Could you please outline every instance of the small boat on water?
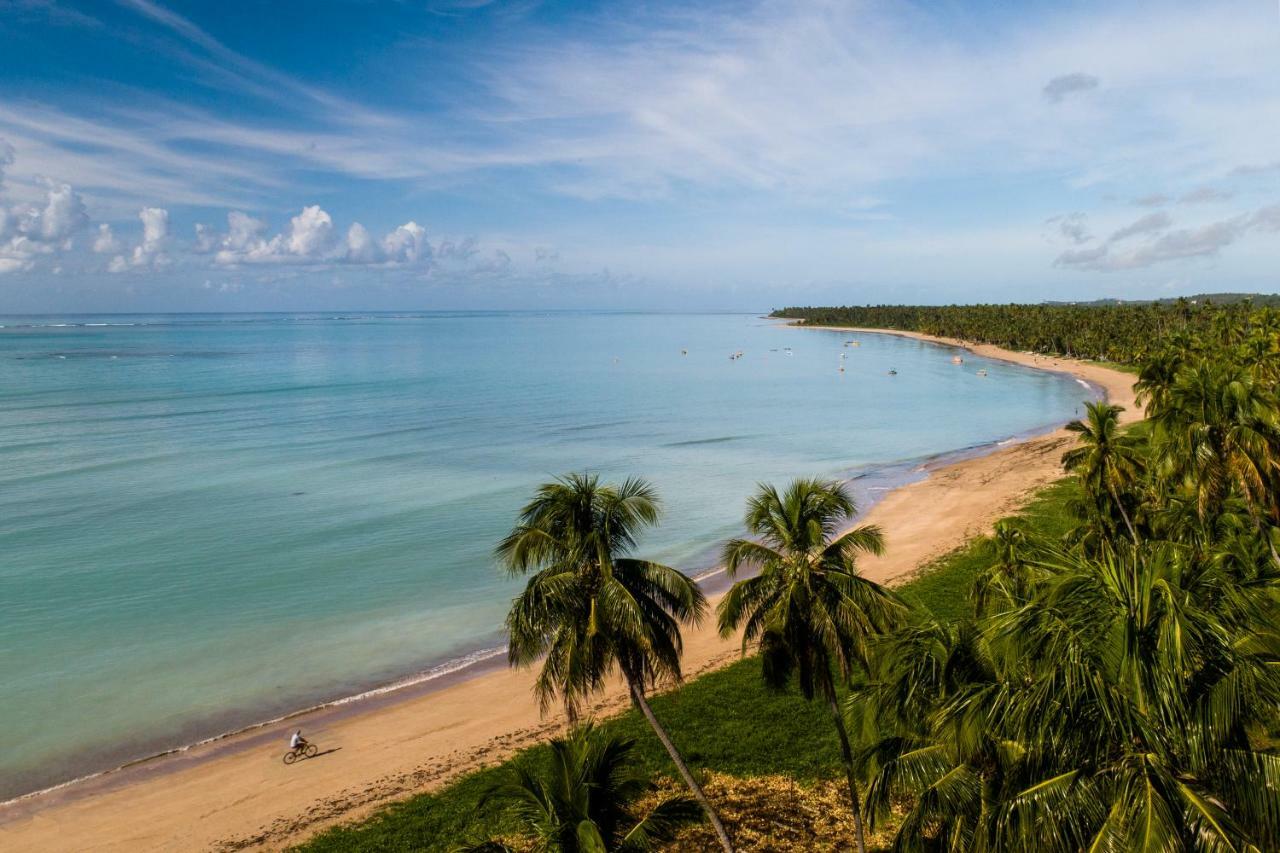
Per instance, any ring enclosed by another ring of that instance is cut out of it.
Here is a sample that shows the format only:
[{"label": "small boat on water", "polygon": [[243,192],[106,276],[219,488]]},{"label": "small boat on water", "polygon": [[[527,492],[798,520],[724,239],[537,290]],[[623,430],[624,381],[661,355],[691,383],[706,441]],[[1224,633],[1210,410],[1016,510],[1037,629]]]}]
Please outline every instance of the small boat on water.
[{"label": "small boat on water", "polygon": [[888,375],[892,376],[897,375],[898,372],[896,370],[891,368],[888,372]]},{"label": "small boat on water", "polygon": [[979,369],[976,374],[977,376],[981,377],[985,377],[988,375],[988,371],[985,369]]},{"label": "small boat on water", "polygon": [[963,364],[963,358],[958,355],[952,357],[951,362],[954,364]]},{"label": "small boat on water", "polygon": [[687,355],[688,351],[687,349],[682,349],[681,351],[681,355]]}]

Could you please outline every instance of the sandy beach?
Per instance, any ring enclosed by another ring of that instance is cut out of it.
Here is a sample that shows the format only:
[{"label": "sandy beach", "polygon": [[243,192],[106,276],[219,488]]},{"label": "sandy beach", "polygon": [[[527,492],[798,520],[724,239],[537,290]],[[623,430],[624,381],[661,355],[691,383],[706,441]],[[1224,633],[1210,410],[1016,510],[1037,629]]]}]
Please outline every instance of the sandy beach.
[{"label": "sandy beach", "polygon": [[[493,666],[443,687],[387,694],[374,701],[323,710],[109,774],[0,807],[0,850],[118,850],[122,851],[281,848],[336,822],[358,818],[387,802],[434,788],[475,767],[495,763],[563,726],[559,716],[540,717],[530,691],[533,675]],[[1018,507],[1030,493],[1060,475],[1059,457],[1072,438],[1060,429],[957,462],[933,467],[926,478],[890,493],[862,519],[885,529],[887,553],[862,564],[864,574],[891,583],[966,541]],[[1093,364],[1012,352],[985,345],[968,347],[979,355],[1073,375],[1104,389],[1108,399],[1125,407],[1125,421],[1137,420],[1132,375]],[[721,640],[710,621],[685,632],[685,675],[691,678],[737,657],[738,640]],[[321,747],[320,757],[289,767],[281,763],[287,731],[299,727]],[[616,687],[600,698],[594,713],[602,716],[626,705],[622,691]],[[956,346],[961,342],[910,333],[889,333]]]}]

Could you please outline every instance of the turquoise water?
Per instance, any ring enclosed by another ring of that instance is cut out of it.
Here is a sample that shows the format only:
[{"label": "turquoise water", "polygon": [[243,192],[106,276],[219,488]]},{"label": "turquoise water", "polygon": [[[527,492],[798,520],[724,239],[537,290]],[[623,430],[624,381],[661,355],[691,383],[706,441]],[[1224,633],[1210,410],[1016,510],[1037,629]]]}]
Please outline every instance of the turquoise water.
[{"label": "turquoise water", "polygon": [[4,708],[4,750],[0,751],[0,795],[13,795],[356,691],[493,646],[515,584],[495,570],[489,554],[535,486],[552,475],[589,468],[610,478],[639,473],[654,482],[665,500],[665,523],[643,542],[646,554],[692,569],[707,567],[714,543],[735,533],[745,499],[757,480],[898,470],[885,465],[989,442],[1070,419],[1089,392],[1072,379],[968,356],[963,366],[950,364],[951,350],[889,336],[859,335],[861,347],[845,348],[848,333],[787,329],[754,316],[450,313],[407,316],[192,316],[0,318],[0,708]]}]

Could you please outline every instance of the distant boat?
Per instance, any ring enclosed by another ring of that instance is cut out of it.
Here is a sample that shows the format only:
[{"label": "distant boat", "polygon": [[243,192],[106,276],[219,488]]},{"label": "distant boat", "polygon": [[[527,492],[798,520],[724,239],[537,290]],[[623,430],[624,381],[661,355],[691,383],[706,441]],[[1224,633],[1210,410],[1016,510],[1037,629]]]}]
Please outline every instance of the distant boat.
[{"label": "distant boat", "polygon": [[688,351],[687,349],[682,349],[681,352],[682,355],[687,355]]},{"label": "distant boat", "polygon": [[860,342],[855,340],[848,342],[850,347],[858,347],[860,346]]},{"label": "distant boat", "polygon": [[981,377],[985,377],[988,375],[988,371],[985,369],[979,369],[976,374],[977,376]]},{"label": "distant boat", "polygon": [[957,355],[952,357],[951,362],[954,364],[962,364],[964,360],[961,356]]},{"label": "distant boat", "polygon": [[891,376],[897,375],[898,372],[894,369],[890,369],[887,374]]}]

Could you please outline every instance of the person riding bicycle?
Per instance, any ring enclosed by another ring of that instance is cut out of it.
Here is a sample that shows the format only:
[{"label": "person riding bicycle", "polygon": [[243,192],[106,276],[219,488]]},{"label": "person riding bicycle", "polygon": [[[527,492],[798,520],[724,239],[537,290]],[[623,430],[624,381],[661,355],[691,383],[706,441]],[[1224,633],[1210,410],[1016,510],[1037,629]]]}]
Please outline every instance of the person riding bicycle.
[{"label": "person riding bicycle", "polygon": [[301,730],[296,730],[290,738],[290,749],[297,751],[304,749],[310,744],[301,734]]}]

